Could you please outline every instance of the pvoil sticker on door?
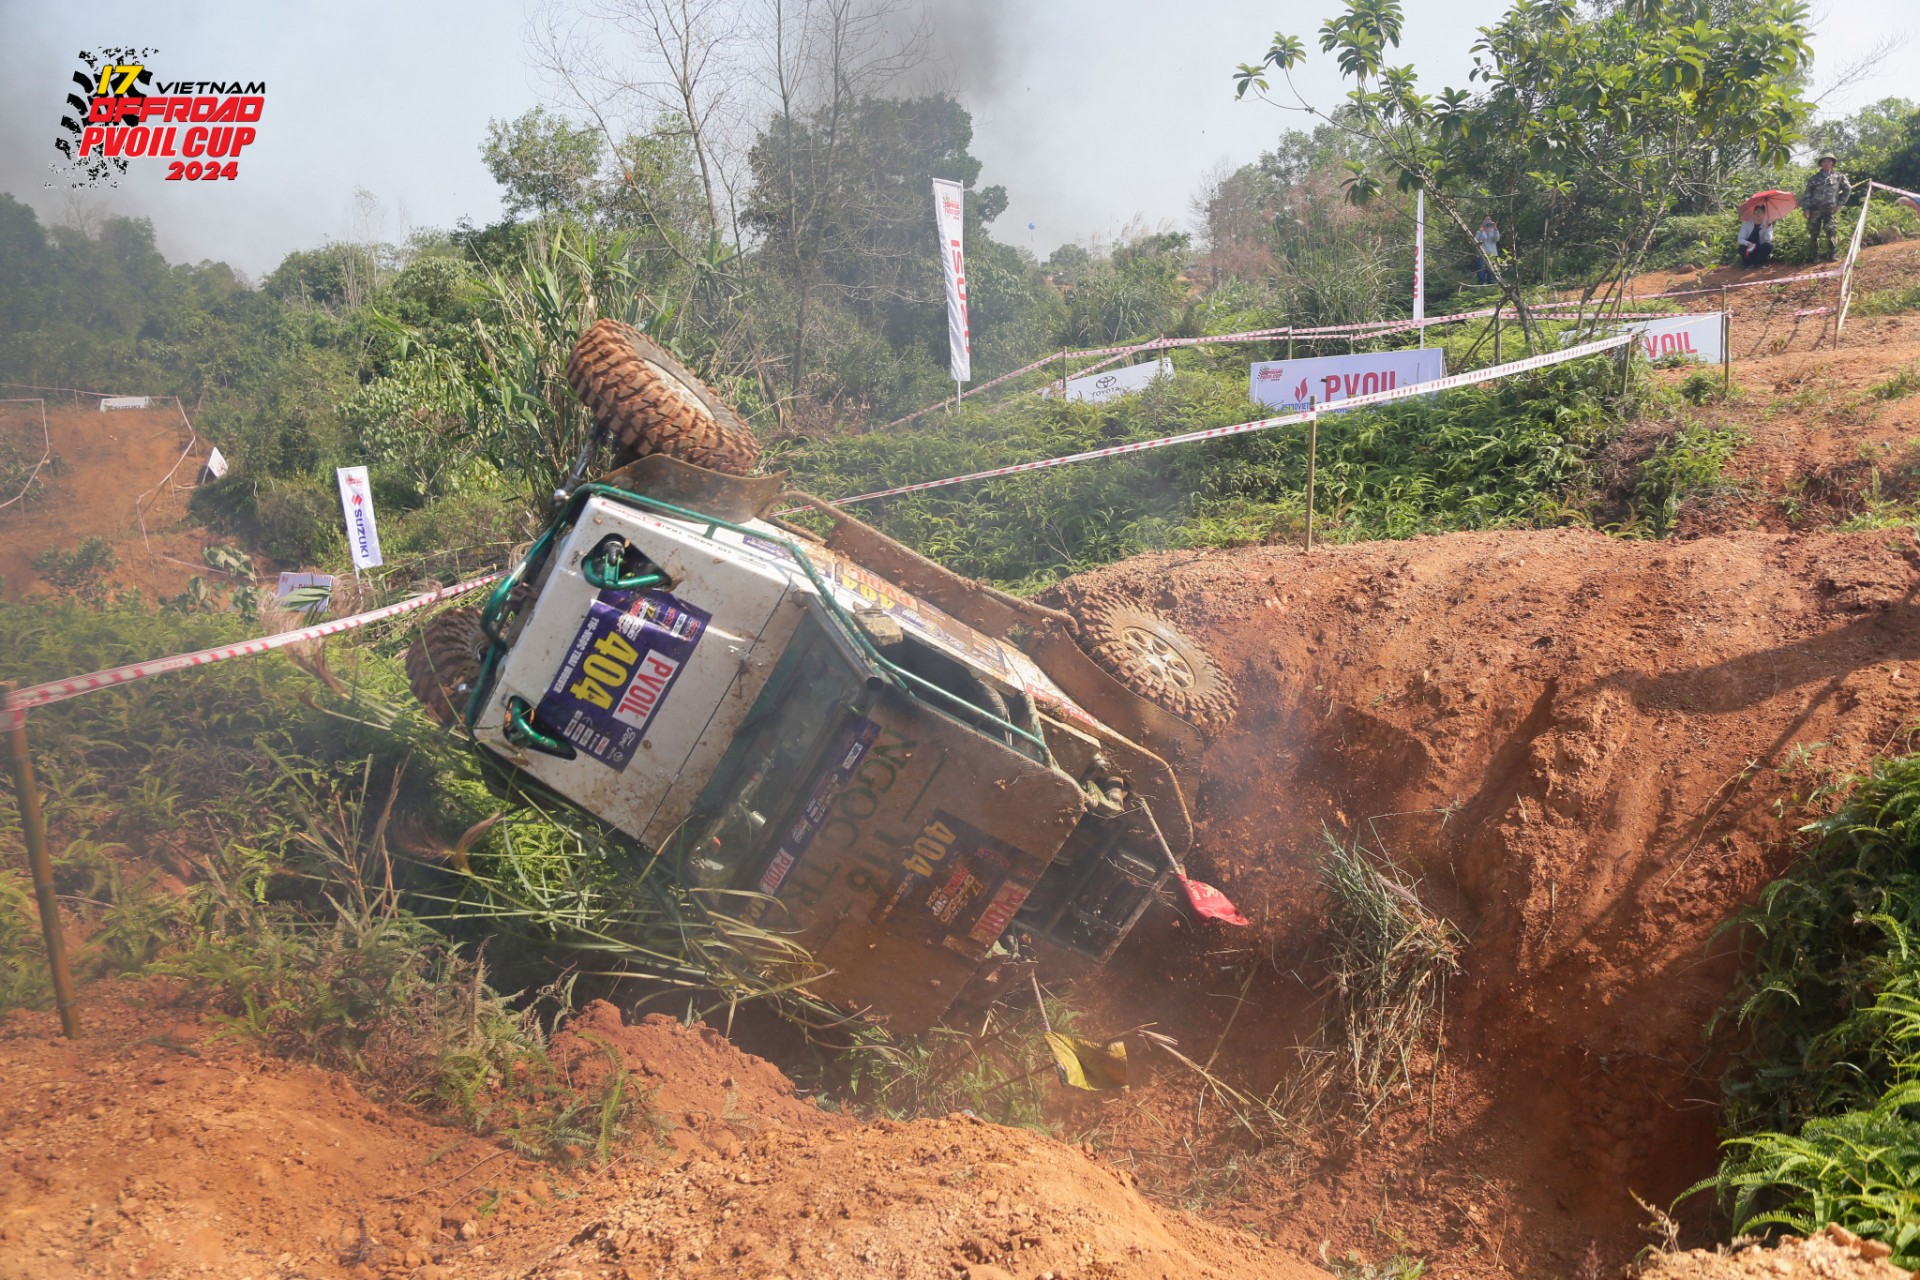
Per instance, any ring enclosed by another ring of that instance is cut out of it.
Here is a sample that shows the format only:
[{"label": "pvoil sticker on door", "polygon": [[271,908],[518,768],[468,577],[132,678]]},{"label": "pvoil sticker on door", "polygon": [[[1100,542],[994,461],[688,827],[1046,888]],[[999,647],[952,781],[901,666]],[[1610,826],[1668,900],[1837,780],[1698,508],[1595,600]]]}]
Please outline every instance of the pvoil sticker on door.
[{"label": "pvoil sticker on door", "polygon": [[619,771],[624,769],[668,698],[681,670],[693,654],[711,616],[664,591],[645,592],[604,590],[592,605],[537,711],[539,719],[578,749]]}]

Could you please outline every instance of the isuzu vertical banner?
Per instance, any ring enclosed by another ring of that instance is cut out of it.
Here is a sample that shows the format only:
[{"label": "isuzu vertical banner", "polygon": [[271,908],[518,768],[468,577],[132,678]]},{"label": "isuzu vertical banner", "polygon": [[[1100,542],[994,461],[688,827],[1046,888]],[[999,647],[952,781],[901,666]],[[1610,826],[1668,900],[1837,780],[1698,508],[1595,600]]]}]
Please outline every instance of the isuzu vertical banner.
[{"label": "isuzu vertical banner", "polygon": [[970,380],[970,343],[965,272],[962,239],[963,209],[963,189],[959,182],[935,179],[932,183],[946,290],[950,352],[950,375],[957,383]]}]

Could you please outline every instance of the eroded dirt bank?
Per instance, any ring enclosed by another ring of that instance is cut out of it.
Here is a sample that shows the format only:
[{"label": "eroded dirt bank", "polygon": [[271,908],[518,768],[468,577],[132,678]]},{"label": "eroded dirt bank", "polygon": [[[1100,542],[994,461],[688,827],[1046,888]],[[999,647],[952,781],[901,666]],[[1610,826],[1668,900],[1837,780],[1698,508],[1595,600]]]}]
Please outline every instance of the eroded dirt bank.
[{"label": "eroded dirt bank", "polygon": [[1271,1089],[1316,1024],[1314,860],[1329,838],[1363,841],[1423,878],[1422,895],[1467,934],[1463,974],[1450,993],[1442,1062],[1418,1064],[1415,1094],[1365,1136],[1257,1153],[1197,1102],[1196,1079],[1163,1056],[1150,1083],[1093,1115],[1152,1190],[1269,1232],[1300,1250],[1423,1253],[1439,1275],[1568,1275],[1591,1252],[1617,1266],[1646,1241],[1635,1194],[1663,1206],[1714,1164],[1718,1063],[1701,1034],[1734,976],[1728,941],[1714,932],[1790,862],[1795,796],[1879,753],[1905,749],[1920,686],[1919,550],[1909,532],[1796,537],[1752,534],[1655,544],[1578,531],[1488,533],[1347,546],[1148,556],[1089,576],[1086,582],[1133,591],[1203,635],[1240,681],[1241,714],[1208,751],[1196,866],[1257,919],[1251,935],[1159,919],[1122,957],[1114,978],[1081,988],[1100,1022],[1118,1028],[1153,1019],[1244,1087]]},{"label": "eroded dirt bank", "polygon": [[1254,1238],[1151,1207],[1121,1174],[1047,1138],[960,1118],[863,1126],[815,1108],[770,1064],[739,1051],[711,1030],[655,1016],[625,1027],[611,1006],[595,1003],[553,1044],[553,1056],[583,1088],[610,1067],[609,1048],[650,1094],[646,1113],[661,1142],[635,1141],[608,1168],[560,1170],[370,1101],[340,1076],[263,1055],[211,1034],[216,1028],[146,984],[99,984],[87,991],[85,1039],[63,1042],[50,1015],[14,1013],[0,1027],[0,1277],[463,1277],[800,1277],[864,1275],[934,1280],[1205,1277],[1310,1280],[1317,1272]]}]

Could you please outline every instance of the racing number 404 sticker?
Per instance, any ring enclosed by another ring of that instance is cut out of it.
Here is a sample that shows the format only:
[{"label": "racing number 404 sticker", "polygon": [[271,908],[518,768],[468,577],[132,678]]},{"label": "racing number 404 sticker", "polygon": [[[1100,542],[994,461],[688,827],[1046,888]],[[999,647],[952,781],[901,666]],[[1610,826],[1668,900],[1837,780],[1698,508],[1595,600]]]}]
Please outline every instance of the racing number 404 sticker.
[{"label": "racing number 404 sticker", "polygon": [[711,616],[664,591],[643,592],[604,590],[590,608],[537,710],[539,719],[580,750],[618,771],[625,769],[703,635]]}]

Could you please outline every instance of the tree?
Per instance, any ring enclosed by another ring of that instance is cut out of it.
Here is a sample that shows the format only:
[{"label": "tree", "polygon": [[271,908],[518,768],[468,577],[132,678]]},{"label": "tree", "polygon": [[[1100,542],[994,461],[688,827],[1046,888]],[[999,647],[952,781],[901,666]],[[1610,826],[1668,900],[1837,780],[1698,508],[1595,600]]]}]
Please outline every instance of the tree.
[{"label": "tree", "polygon": [[1920,186],[1920,105],[1907,99],[1891,97],[1872,104],[1845,118],[1818,123],[1808,131],[1808,140],[1817,153],[1832,153],[1837,157],[1840,168],[1856,179],[1869,176],[1910,190]]},{"label": "tree", "polygon": [[[1318,40],[1353,86],[1340,113],[1323,113],[1300,97],[1287,74],[1306,57],[1301,40],[1277,33],[1261,63],[1237,69],[1238,93],[1270,97],[1269,70],[1286,79],[1292,107],[1321,117],[1358,139],[1401,190],[1424,189],[1436,210],[1467,241],[1474,231],[1464,201],[1483,190],[1474,180],[1476,159],[1496,146],[1511,145],[1527,166],[1517,177],[1532,194],[1603,212],[1607,263],[1587,296],[1611,283],[1616,302],[1690,175],[1746,159],[1779,164],[1787,159],[1810,110],[1800,88],[1810,60],[1806,8],[1796,0],[1752,0],[1717,25],[1710,0],[1619,0],[1585,11],[1573,0],[1517,0],[1498,24],[1480,29],[1470,79],[1483,86],[1478,93],[1449,88],[1432,98],[1421,91],[1413,69],[1387,60],[1402,38],[1403,16],[1398,0],[1348,0],[1345,12],[1322,25]],[[1533,342],[1537,335],[1508,263],[1495,262],[1494,278]],[[1373,167],[1355,161],[1347,190],[1362,202],[1381,188]]]},{"label": "tree", "polygon": [[837,233],[862,218],[862,212],[845,206],[847,173],[859,167],[864,126],[860,104],[876,101],[920,57],[918,32],[897,33],[898,0],[765,0],[763,86],[771,95],[771,117],[755,138],[746,158],[750,180],[742,227],[760,237],[759,256],[774,268],[793,297],[787,400],[797,396],[807,371],[810,334],[818,325],[813,306],[819,291],[835,282],[826,261],[840,252]]},{"label": "tree", "polygon": [[735,128],[745,46],[753,33],[730,0],[582,0],[575,12],[552,2],[532,22],[532,53],[540,67],[573,104],[592,118],[610,150],[617,135],[666,135],[684,142],[693,159],[701,187],[703,230],[710,236],[732,231],[732,132]]},{"label": "tree", "polygon": [[574,125],[538,106],[511,121],[489,120],[482,157],[494,179],[507,190],[503,201],[508,217],[519,217],[529,212],[545,217],[563,212],[583,212],[590,203],[601,160],[602,140],[597,130]]}]

